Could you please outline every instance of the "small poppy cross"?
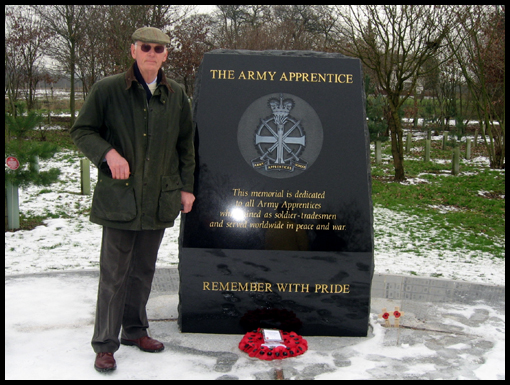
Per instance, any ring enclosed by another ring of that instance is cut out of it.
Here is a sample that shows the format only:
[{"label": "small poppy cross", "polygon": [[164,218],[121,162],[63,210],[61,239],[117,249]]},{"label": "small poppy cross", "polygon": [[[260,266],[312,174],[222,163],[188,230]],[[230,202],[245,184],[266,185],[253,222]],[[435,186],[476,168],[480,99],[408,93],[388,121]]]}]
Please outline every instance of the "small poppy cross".
[{"label": "small poppy cross", "polygon": [[390,327],[390,323],[389,321],[390,313],[386,311],[388,310],[386,308],[382,308],[382,314],[381,312],[378,316],[379,318],[383,318],[385,321],[384,326],[386,327]]},{"label": "small poppy cross", "polygon": [[404,315],[404,312],[400,311],[400,309],[397,305],[393,313],[394,319],[395,317],[394,323],[394,327],[399,327],[399,325],[400,317]]}]

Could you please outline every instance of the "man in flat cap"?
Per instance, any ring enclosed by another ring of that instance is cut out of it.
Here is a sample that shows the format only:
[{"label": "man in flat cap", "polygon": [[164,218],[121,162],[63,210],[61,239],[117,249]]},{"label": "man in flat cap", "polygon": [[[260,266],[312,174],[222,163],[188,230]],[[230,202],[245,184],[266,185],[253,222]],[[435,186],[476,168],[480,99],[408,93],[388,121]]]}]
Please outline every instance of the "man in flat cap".
[{"label": "man in flat cap", "polygon": [[132,36],[131,54],[135,62],[125,73],[108,77],[94,84],[70,133],[75,144],[98,168],[98,181],[94,191],[90,217],[91,221],[103,226],[102,241],[100,253],[100,273],[95,323],[92,346],[96,354],[94,366],[99,372],[108,372],[117,368],[113,355],[121,344],[135,346],[146,352],[161,352],[165,345],[147,336],[148,323],[146,307],[154,274],[158,250],[166,228],[172,226],[179,212],[186,213],[191,210],[194,200],[193,189],[195,160],[194,153],[192,121],[189,100],[182,87],[172,80],[166,78],[161,68],[168,55],[166,47],[170,42],[169,37],[158,28],[146,27],[135,30]]}]

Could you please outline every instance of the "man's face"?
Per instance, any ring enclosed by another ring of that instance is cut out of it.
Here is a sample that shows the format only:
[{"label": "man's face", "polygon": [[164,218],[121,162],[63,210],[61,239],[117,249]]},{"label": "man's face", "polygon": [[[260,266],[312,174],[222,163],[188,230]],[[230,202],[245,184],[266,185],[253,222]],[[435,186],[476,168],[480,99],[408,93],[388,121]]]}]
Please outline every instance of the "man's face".
[{"label": "man's face", "polygon": [[[162,64],[167,58],[167,52],[166,48],[162,45],[158,44],[148,43],[137,41],[136,43],[131,45],[131,52],[133,59],[135,59],[141,72],[152,72],[157,71],[161,68]],[[158,53],[155,51],[160,51],[162,49],[162,53]]]}]

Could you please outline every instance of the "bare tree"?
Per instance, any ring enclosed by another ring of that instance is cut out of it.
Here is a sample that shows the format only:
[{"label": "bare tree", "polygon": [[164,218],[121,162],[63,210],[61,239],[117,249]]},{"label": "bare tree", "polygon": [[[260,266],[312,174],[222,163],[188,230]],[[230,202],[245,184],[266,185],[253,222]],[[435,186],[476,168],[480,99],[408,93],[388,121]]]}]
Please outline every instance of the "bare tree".
[{"label": "bare tree", "polygon": [[70,77],[70,104],[71,120],[70,125],[74,124],[75,114],[75,82],[77,58],[77,45],[82,40],[84,28],[87,22],[86,13],[86,9],[87,5],[32,5],[31,7],[46,25],[49,30],[54,33],[57,39],[57,43],[50,50],[51,55],[63,64]]},{"label": "bare tree", "polygon": [[87,21],[83,27],[82,38],[77,42],[76,51],[76,70],[77,76],[81,81],[83,99],[87,95],[92,85],[98,80],[105,75],[104,71],[103,62],[105,46],[109,39],[104,37],[110,36],[104,30],[104,26],[107,25],[107,15],[104,11],[104,5],[90,5],[84,11],[84,16]]},{"label": "bare tree", "polygon": [[282,45],[282,49],[315,50],[330,50],[331,34],[336,22],[335,14],[330,5],[274,5],[275,22],[278,26],[276,35]]},{"label": "bare tree", "polygon": [[19,87],[22,86],[27,90],[25,97],[27,104],[27,109],[30,110],[34,107],[36,86],[42,77],[41,67],[42,67],[41,59],[48,47],[48,42],[51,38],[51,34],[44,29],[40,19],[36,18],[31,9],[24,6],[11,5],[6,7],[6,25],[8,25],[8,30],[5,41],[6,46],[5,50],[6,74],[6,89],[9,94],[9,98],[11,102],[11,110],[14,111],[13,106],[20,92]]},{"label": "bare tree", "polygon": [[226,48],[237,49],[242,47],[237,46],[241,35],[241,27],[249,17],[249,5],[217,5],[217,11],[214,13],[218,21],[218,32],[216,36],[219,46]]},{"label": "bare tree", "polygon": [[447,9],[441,6],[421,5],[362,5],[338,7],[339,19],[338,29],[339,37],[338,49],[345,54],[359,58],[372,72],[386,96],[386,114],[391,140],[391,145],[395,171],[394,181],[405,181],[403,134],[401,120],[399,116],[399,109],[410,95],[409,91],[414,89],[418,80],[431,67],[423,65],[432,57],[440,57],[444,47],[444,39],[449,30]]},{"label": "bare tree", "polygon": [[329,50],[331,45],[333,27],[336,21],[331,6],[325,5],[218,5],[216,11],[213,15],[216,22],[216,27],[213,33],[216,45],[224,48],[262,50],[269,49],[308,50]]},{"label": "bare tree", "polygon": [[489,153],[491,168],[504,168],[505,160],[505,6],[481,5],[467,5],[456,8],[455,23],[458,27],[460,32],[456,38],[450,38],[449,43],[456,56],[458,64],[461,69],[474,102],[480,123],[486,135],[482,135]]},{"label": "bare tree", "polygon": [[21,96],[21,90],[23,86],[23,71],[21,70],[22,64],[22,56],[17,48],[18,46],[11,34],[12,29],[11,26],[11,21],[15,16],[14,10],[6,7],[5,17],[6,21],[5,56],[4,54],[5,72],[5,94],[9,102],[9,107],[10,111],[13,116],[17,116],[16,105]]},{"label": "bare tree", "polygon": [[168,62],[174,77],[183,83],[188,96],[192,96],[194,89],[194,82],[195,76],[204,54],[212,48],[212,44],[208,40],[209,34],[209,30],[211,23],[211,19],[209,15],[192,15],[176,25],[169,34],[172,42],[169,48]]}]

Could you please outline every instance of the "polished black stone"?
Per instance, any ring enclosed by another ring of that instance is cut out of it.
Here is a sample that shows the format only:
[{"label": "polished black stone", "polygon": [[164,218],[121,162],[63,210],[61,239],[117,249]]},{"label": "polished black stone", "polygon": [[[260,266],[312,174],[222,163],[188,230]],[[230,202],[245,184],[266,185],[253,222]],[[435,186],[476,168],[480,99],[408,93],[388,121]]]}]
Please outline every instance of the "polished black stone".
[{"label": "polished black stone", "polygon": [[195,187],[196,202],[193,211],[182,218],[179,255],[180,287],[179,323],[182,332],[227,333],[243,333],[255,324],[283,329],[290,325],[303,335],[362,336],[367,334],[370,299],[370,288],[373,271],[373,229],[368,141],[365,119],[361,68],[359,60],[332,54],[297,51],[236,51],[216,50],[205,55],[198,76],[194,98],[194,120],[196,127],[196,149],[197,165]]}]

